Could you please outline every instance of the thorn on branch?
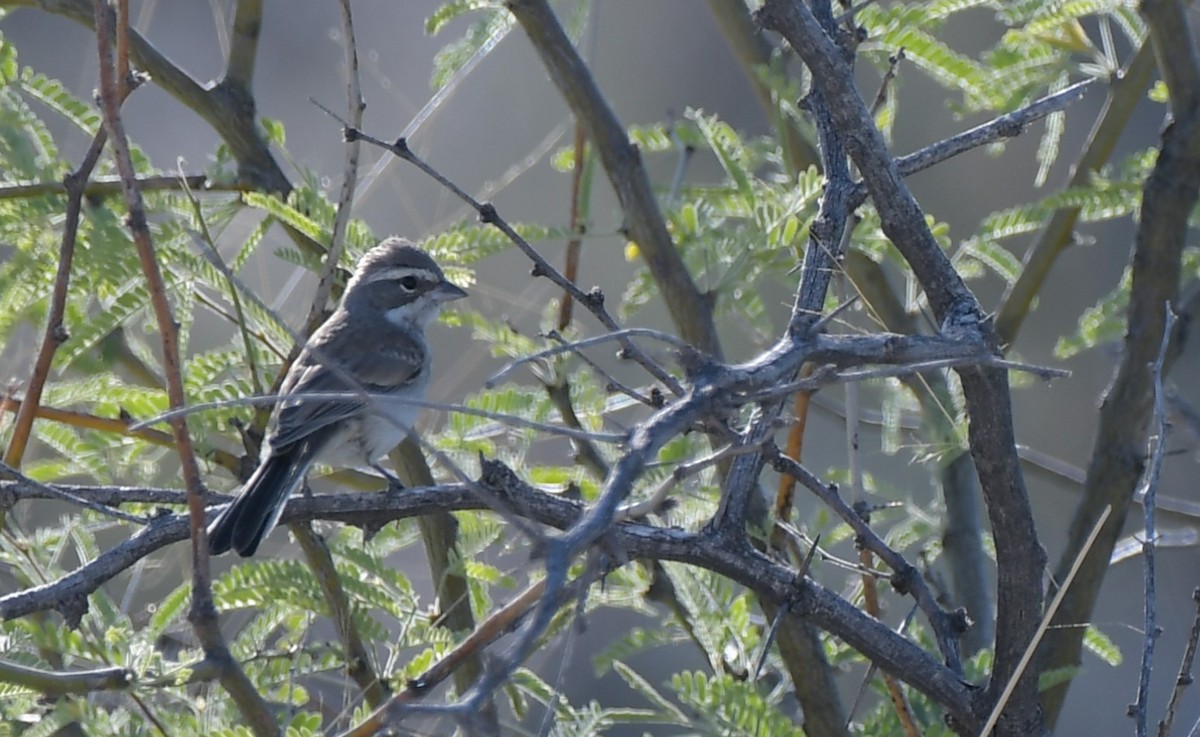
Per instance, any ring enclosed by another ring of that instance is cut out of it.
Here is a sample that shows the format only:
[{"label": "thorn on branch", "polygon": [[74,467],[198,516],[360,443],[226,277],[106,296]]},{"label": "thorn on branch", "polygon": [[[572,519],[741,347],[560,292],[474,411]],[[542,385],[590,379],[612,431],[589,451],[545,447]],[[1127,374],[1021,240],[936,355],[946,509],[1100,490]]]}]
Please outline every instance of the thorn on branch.
[{"label": "thorn on branch", "polygon": [[912,592],[913,580],[919,574],[916,568],[910,565],[899,568],[895,570],[890,580],[894,590],[901,595],[907,596]]},{"label": "thorn on branch", "polygon": [[385,521],[367,521],[358,525],[362,533],[364,545],[370,542],[384,527],[388,523]]},{"label": "thorn on branch", "polygon": [[651,388],[650,395],[650,401],[652,406],[657,409],[662,408],[665,404],[665,397],[662,391],[659,387],[656,386]]},{"label": "thorn on branch", "polygon": [[852,506],[854,511],[864,522],[869,523],[871,515],[872,509],[871,505],[864,500],[855,501]]},{"label": "thorn on branch", "polygon": [[64,619],[69,629],[76,630],[80,626],[83,616],[88,612],[88,603],[86,595],[74,594],[68,594],[61,599],[57,604],[56,609]]},{"label": "thorn on branch", "polygon": [[1005,120],[998,121],[998,132],[1000,136],[1008,138],[1016,137],[1024,132],[1025,126],[1021,121],[1015,120]]},{"label": "thorn on branch", "polygon": [[399,156],[407,156],[411,154],[411,151],[408,145],[406,137],[399,137],[392,145],[393,153]]},{"label": "thorn on branch", "polygon": [[413,693],[416,696],[420,696],[434,685],[434,682],[429,681],[422,677],[406,680],[406,690]]},{"label": "thorn on branch", "polygon": [[124,81],[126,89],[126,95],[152,80],[150,73],[130,70],[126,76]]},{"label": "thorn on branch", "polygon": [[[603,307],[605,300],[605,296],[602,290],[598,286],[592,288],[585,296],[586,305],[592,308],[598,308]],[[622,349],[623,353],[626,349]]]},{"label": "thorn on branch", "polygon": [[962,638],[974,623],[971,619],[965,607],[959,607],[947,613],[947,621],[953,633]]},{"label": "thorn on branch", "polygon": [[496,225],[500,223],[501,219],[493,203],[489,202],[480,203],[478,210],[480,222],[485,224]]}]

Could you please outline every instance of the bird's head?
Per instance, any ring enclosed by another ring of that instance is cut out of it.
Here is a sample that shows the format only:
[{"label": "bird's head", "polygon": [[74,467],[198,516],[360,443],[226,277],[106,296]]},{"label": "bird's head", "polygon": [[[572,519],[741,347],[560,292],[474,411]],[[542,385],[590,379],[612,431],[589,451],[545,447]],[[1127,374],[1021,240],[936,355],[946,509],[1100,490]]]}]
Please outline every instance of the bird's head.
[{"label": "bird's head", "polygon": [[364,308],[381,314],[392,323],[399,325],[411,324],[423,330],[436,317],[444,303],[467,297],[467,292],[447,280],[438,264],[424,251],[403,238],[389,237],[366,253],[359,261],[345,291],[342,302],[346,309],[352,310]]}]

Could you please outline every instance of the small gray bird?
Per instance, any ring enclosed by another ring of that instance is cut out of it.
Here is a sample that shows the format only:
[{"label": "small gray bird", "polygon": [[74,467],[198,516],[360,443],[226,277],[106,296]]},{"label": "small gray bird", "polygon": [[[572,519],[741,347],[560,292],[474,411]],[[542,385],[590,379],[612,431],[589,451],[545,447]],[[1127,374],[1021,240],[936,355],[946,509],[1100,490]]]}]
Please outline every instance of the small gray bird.
[{"label": "small gray bird", "polygon": [[[389,399],[422,399],[429,380],[431,359],[424,332],[444,303],[468,296],[464,290],[446,280],[441,269],[429,255],[404,239],[391,237],[369,251],[360,260],[340,302],[328,320],[313,333],[286,376],[261,449],[259,465],[236,498],[208,528],[210,554],[217,555],[234,548],[243,557],[251,556],[276,524],[289,496],[301,485],[310,466],[317,461],[340,467],[370,466],[394,482],[395,478],[379,465],[380,459],[402,441],[418,416],[419,407]],[[342,399],[303,399],[306,393],[357,393],[361,396]]]}]

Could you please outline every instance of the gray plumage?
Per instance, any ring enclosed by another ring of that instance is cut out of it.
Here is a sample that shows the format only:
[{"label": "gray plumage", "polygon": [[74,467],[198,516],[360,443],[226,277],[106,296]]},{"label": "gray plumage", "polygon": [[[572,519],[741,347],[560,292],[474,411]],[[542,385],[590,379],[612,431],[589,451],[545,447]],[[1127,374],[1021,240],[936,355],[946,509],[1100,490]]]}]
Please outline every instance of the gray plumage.
[{"label": "gray plumage", "polygon": [[[445,302],[465,297],[466,292],[446,280],[442,271],[429,255],[401,238],[388,238],[361,258],[337,308],[323,325],[314,332],[286,376],[261,449],[259,465],[236,498],[209,527],[209,550],[214,556],[235,548],[241,556],[251,556],[279,519],[288,497],[301,485],[309,467],[317,461],[340,467],[370,466],[382,471],[378,461],[403,439],[419,415],[418,407],[388,398],[421,399],[430,376],[430,353],[423,333]],[[343,393],[360,395],[343,399],[302,399],[310,393]]]}]

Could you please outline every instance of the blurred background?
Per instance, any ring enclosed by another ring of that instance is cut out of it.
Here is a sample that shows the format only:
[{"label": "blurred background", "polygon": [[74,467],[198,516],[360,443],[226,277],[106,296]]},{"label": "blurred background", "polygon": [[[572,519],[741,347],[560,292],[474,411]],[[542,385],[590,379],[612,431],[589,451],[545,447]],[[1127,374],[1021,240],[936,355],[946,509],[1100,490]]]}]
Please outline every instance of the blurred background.
[{"label": "blurred background", "polygon": [[[551,168],[547,157],[571,142],[572,119],[518,28],[432,108],[430,77],[434,55],[466,28],[459,20],[434,39],[424,33],[424,21],[440,4],[434,0],[357,2],[354,7],[368,133],[390,141],[416,121],[408,139],[415,151],[466,190],[493,201],[509,222],[538,222],[567,227],[571,178]],[[597,81],[624,125],[648,124],[694,108],[716,114],[747,135],[771,130],[705,4],[695,0],[605,0],[592,3],[583,47]],[[1080,229],[1084,242],[1065,252],[1012,354],[1020,360],[1068,368],[1073,376],[1015,390],[1018,441],[1074,467],[1086,467],[1099,403],[1116,358],[1111,349],[1094,350],[1063,363],[1052,355],[1057,339],[1074,331],[1080,313],[1114,288],[1128,259],[1134,224],[1128,220]],[[329,196],[336,200],[345,155],[339,123],[318,109],[314,101],[342,114],[346,106],[340,17],[335,2],[267,2],[254,86],[261,114],[286,126],[288,152],[298,166],[317,170]],[[1124,712],[1135,695],[1142,616],[1142,568],[1137,557],[1112,567],[1093,620],[1125,653],[1124,664],[1112,668],[1087,652],[1056,732],[1060,734],[1125,734],[1131,729]],[[989,212],[1037,199],[1035,154],[1041,125],[995,151],[974,150],[908,181],[926,211],[949,223],[951,238],[967,238]],[[392,233],[422,240],[473,214],[420,172],[369,146],[363,147],[361,188],[353,211],[381,237]],[[132,2],[138,29],[175,63],[201,82],[220,77],[232,2]],[[94,36],[71,21],[32,9],[17,9],[0,21],[4,37],[18,48],[20,62],[59,79],[86,99],[97,84]],[[134,93],[124,108],[129,134],[161,169],[199,171],[206,166],[219,140],[194,114],[151,84]],[[1194,613],[1191,592],[1200,582],[1200,554],[1193,546],[1158,551],[1160,645],[1149,713],[1161,714]],[[511,250],[480,265],[471,305],[534,334],[544,307],[559,296],[548,281],[531,279],[528,262]],[[956,99],[911,65],[901,63],[894,151],[904,154],[987,119],[957,116],[948,102]],[[598,176],[579,280],[619,296],[635,269],[625,258],[620,215],[604,177]],[[442,326],[433,334],[438,370],[429,398],[456,402],[502,364],[467,332]],[[270,256],[271,242],[241,276],[296,326],[302,322],[315,282],[306,272]],[[572,703],[624,685],[612,674],[596,683],[588,658],[616,632],[654,623],[623,612],[612,618],[592,618],[577,644],[564,691]],[[1028,478],[1043,545],[1056,563],[1079,490],[1075,483],[1031,468]],[[862,448],[868,472],[919,499],[930,499],[929,474],[916,466],[920,448],[883,453],[878,435],[867,429]],[[828,409],[809,423],[806,460],[819,474],[845,466],[844,422]],[[1048,176],[1050,186],[1060,185],[1104,97],[1099,84],[1068,112],[1061,159]],[[948,25],[944,40],[968,56],[986,48],[1004,31],[987,8],[963,13]],[[1196,502],[1194,441],[1179,431],[1172,438],[1160,493]],[[42,325],[0,353],[0,379],[23,381],[29,372]],[[1136,115],[1117,154],[1156,142],[1163,108],[1147,104]],[[669,657],[643,657],[632,662],[653,682],[699,659],[683,648]],[[746,360],[770,343],[746,331],[726,330],[723,335],[729,360]],[[1196,355],[1188,349],[1171,376],[1184,399],[1196,400]],[[723,171],[711,155],[700,154],[688,171],[688,182],[720,181]],[[673,156],[653,156],[646,160],[655,186],[667,187],[677,163]],[[76,162],[88,143],[78,131],[62,124],[58,144]],[[1004,285],[987,279],[971,283],[987,309],[993,309]],[[186,568],[184,546],[176,546],[174,563],[156,571],[172,587]],[[631,323],[666,328],[670,322],[654,303]],[[1179,719],[1184,725],[1200,717],[1200,698],[1194,690]],[[862,68],[862,88],[868,100],[878,86],[878,71]],[[1166,515],[1161,523],[1166,530],[1194,527],[1195,519]],[[768,304],[782,326],[789,307],[787,292]],[[537,244],[552,261],[561,264],[563,243]],[[843,678],[843,698],[849,704],[861,674]],[[407,570],[425,587],[418,558]],[[1131,534],[1141,526],[1139,507],[1131,512]],[[829,389],[830,405],[840,404],[840,389]],[[885,617],[894,625],[905,611],[889,611]],[[273,554],[288,554],[277,534]],[[1019,258],[1027,242],[1009,242]],[[197,342],[224,338],[195,334]],[[645,706],[630,692],[629,705]]]}]

